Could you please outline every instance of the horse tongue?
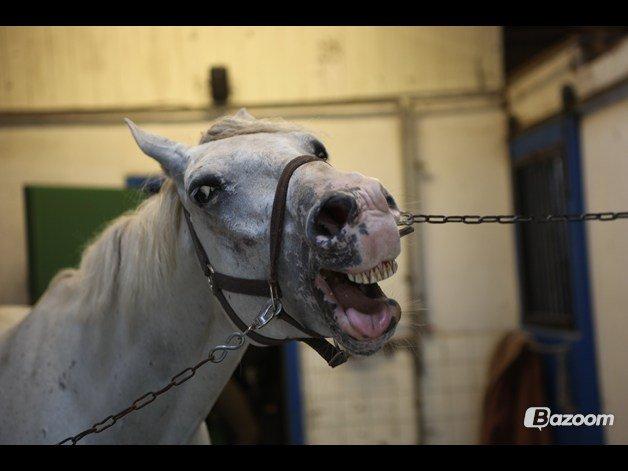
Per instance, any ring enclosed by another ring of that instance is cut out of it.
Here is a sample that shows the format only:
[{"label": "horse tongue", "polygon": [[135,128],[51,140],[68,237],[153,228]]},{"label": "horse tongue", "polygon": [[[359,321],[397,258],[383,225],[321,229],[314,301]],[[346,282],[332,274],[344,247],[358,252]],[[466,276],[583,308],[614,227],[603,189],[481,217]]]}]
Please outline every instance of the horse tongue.
[{"label": "horse tongue", "polygon": [[378,298],[371,298],[367,296],[355,285],[344,282],[335,282],[331,281],[330,286],[339,304],[346,310],[352,308],[364,314],[371,315],[379,313],[385,305],[385,301]]},{"label": "horse tongue", "polygon": [[332,279],[329,280],[329,285],[337,301],[344,310],[351,325],[361,336],[369,338],[376,338],[383,334],[389,326],[392,319],[392,315],[390,310],[387,305],[385,296],[379,291],[379,287],[375,286],[375,290],[380,292],[380,297],[372,298],[368,296],[356,285],[345,281],[341,279]]},{"label": "horse tongue", "polygon": [[353,308],[349,308],[345,311],[351,325],[351,326],[363,336],[369,338],[376,338],[382,335],[390,325],[392,318],[390,310],[385,305],[377,314],[367,315],[358,311]]}]

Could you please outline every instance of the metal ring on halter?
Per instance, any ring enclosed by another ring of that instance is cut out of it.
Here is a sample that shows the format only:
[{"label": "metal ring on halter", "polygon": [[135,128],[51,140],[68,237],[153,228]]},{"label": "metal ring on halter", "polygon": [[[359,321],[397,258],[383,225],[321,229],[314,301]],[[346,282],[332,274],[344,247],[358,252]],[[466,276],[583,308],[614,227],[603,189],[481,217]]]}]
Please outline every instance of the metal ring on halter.
[{"label": "metal ring on halter", "polygon": [[397,224],[399,226],[403,226],[399,231],[399,237],[403,237],[409,234],[414,232],[414,228],[412,227],[413,221],[413,217],[411,213],[401,212]]},{"label": "metal ring on halter", "polygon": [[271,299],[253,322],[251,325],[251,330],[255,330],[259,329],[263,327],[267,324],[273,319],[278,316],[282,309],[281,303],[277,300],[275,302]]},{"label": "metal ring on halter", "polygon": [[413,223],[413,215],[410,213],[404,212],[400,212],[399,220],[397,224],[400,225],[411,226]]}]

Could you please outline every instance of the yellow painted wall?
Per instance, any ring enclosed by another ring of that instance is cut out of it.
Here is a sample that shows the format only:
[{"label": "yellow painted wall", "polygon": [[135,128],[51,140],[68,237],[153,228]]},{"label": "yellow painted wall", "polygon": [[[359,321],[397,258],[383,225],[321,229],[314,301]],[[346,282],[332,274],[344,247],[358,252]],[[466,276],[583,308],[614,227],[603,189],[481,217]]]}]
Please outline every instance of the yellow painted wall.
[{"label": "yellow painted wall", "polygon": [[[516,326],[518,313],[514,231],[512,227],[502,227],[493,225],[471,226],[449,224],[420,227],[423,233],[424,270],[429,276],[425,287],[431,322],[439,329],[458,331],[470,330],[481,331],[507,329]],[[430,214],[509,214],[513,211],[509,164],[507,156],[505,115],[497,105],[482,109],[464,112],[453,110],[446,114],[419,116],[417,120],[417,158],[421,163],[422,173],[419,181],[423,212]]]},{"label": "yellow painted wall", "polygon": [[[491,351],[503,333],[517,327],[519,320],[514,228],[490,224],[474,226],[460,224],[426,225],[416,227],[420,231],[423,259],[421,277],[425,321],[429,327],[421,342],[425,372],[421,379],[422,420],[424,424],[422,439],[425,444],[478,444],[483,400]],[[488,103],[481,108],[464,110],[460,107],[433,113],[418,111],[416,122],[416,153],[419,193],[421,212],[429,214],[511,214],[513,210],[506,135],[506,118],[498,103]]]},{"label": "yellow painted wall", "polygon": [[228,67],[235,103],[260,103],[347,98],[439,90],[494,88],[502,86],[500,27],[1,27],[0,32],[0,111],[80,108],[92,110],[96,108],[156,106],[204,106],[209,102],[208,73],[210,66],[220,64]]},{"label": "yellow painted wall", "polygon": [[[606,429],[608,444],[628,444],[628,371],[625,366],[628,350],[626,335],[628,328],[628,277],[626,273],[628,265],[628,221],[586,225],[595,329],[603,412],[615,415],[615,425]],[[628,187],[625,182],[628,174],[628,100],[624,98],[583,117],[582,122],[582,146],[586,209],[590,211],[619,211],[628,209]]]}]

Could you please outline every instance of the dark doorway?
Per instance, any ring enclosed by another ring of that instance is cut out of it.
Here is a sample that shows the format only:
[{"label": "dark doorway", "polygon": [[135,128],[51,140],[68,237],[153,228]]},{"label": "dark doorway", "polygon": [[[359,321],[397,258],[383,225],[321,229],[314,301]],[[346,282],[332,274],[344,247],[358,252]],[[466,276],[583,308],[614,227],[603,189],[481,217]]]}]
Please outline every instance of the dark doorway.
[{"label": "dark doorway", "polygon": [[286,444],[290,442],[287,427],[287,411],[283,369],[283,347],[265,347],[261,348],[250,346],[244,356],[240,364],[225,387],[208,417],[207,422],[213,444]]}]

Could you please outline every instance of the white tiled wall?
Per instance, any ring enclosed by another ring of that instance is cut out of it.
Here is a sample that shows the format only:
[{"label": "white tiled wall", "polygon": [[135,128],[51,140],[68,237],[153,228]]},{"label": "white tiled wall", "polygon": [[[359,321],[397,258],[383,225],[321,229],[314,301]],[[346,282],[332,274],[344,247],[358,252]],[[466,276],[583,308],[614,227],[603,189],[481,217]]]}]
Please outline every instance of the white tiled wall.
[{"label": "white tiled wall", "polygon": [[[514,228],[491,225],[473,226],[446,224],[421,226],[421,274],[419,278],[425,309],[424,317],[432,327],[421,339],[422,367],[419,392],[422,423],[422,444],[465,444],[478,442],[482,401],[490,353],[502,333],[519,325],[519,315]],[[421,171],[418,179],[421,212],[428,214],[509,214],[513,212],[509,171],[506,121],[504,112],[500,105],[492,103],[488,107],[464,112],[438,113],[417,110],[416,125],[416,154]]]},{"label": "white tiled wall", "polygon": [[300,353],[306,444],[418,444],[418,435],[413,352],[405,349],[389,354],[381,353],[365,358],[353,357],[345,364],[333,370],[312,351],[302,347]]},{"label": "white tiled wall", "polygon": [[422,343],[424,359],[424,372],[421,377],[421,389],[422,413],[424,427],[423,434],[423,442],[427,444],[471,444],[478,443],[483,396],[486,383],[490,355],[503,331],[439,331],[424,338]]},{"label": "white tiled wall", "polygon": [[[483,398],[491,353],[505,330],[482,331],[439,331],[422,337],[421,348],[423,367],[419,382],[420,388],[416,392],[414,378],[416,349],[400,349],[391,354],[380,353],[370,358],[352,358],[346,364],[332,371],[313,351],[302,348],[300,353],[306,442],[313,444],[476,444],[479,438]],[[424,428],[419,430],[419,418]]]}]

